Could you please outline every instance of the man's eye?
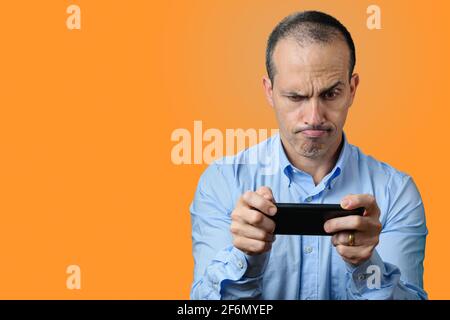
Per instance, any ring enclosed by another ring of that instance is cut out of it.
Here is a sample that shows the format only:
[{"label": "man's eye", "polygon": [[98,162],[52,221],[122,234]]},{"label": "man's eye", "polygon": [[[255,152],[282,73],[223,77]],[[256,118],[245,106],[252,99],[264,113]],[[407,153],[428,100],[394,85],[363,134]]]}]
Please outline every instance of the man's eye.
[{"label": "man's eye", "polygon": [[324,94],[324,98],[328,100],[332,100],[336,98],[339,94],[340,93],[336,90],[331,91],[327,92]]},{"label": "man's eye", "polygon": [[295,95],[293,96],[288,96],[289,100],[294,101],[292,102],[297,102],[302,101],[304,97],[303,96]]}]

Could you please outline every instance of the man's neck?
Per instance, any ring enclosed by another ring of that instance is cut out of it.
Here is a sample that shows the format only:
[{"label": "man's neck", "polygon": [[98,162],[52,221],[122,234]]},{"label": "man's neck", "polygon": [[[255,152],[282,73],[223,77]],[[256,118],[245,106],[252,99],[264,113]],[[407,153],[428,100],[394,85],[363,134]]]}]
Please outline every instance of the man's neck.
[{"label": "man's neck", "polygon": [[286,154],[290,162],[297,168],[311,175],[313,178],[315,185],[319,184],[323,177],[327,175],[332,169],[335,165],[338,159],[341,150],[343,146],[343,139],[341,134],[340,138],[331,150],[319,158],[310,158],[299,155],[288,143],[283,143],[283,139],[280,135],[284,149]]}]

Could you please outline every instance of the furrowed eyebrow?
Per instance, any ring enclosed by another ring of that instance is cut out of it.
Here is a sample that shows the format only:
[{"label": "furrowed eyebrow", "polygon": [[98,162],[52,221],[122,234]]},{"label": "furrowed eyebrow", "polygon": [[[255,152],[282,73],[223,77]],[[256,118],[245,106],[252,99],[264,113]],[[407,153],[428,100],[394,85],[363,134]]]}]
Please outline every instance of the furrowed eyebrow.
[{"label": "furrowed eyebrow", "polygon": [[320,95],[326,94],[325,93],[330,91],[343,84],[343,82],[341,81],[339,81],[337,82],[331,86],[327,88],[322,90],[320,93]]},{"label": "furrowed eyebrow", "polygon": [[[343,84],[343,82],[342,81],[338,81],[329,87],[321,90],[320,95],[322,95],[325,93],[330,91]],[[282,95],[293,96],[303,97],[307,97],[307,96],[295,91],[281,91]]]}]

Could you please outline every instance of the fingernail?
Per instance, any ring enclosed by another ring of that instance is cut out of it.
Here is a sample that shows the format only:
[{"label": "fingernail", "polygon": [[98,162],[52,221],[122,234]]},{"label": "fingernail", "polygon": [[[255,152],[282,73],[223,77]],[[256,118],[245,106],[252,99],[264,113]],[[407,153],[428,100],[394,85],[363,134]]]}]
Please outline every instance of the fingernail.
[{"label": "fingernail", "polygon": [[346,199],[341,202],[341,206],[344,208],[348,207],[350,205],[350,201]]},{"label": "fingernail", "polygon": [[277,212],[277,208],[275,207],[270,207],[269,209],[269,213],[273,215],[274,214]]}]

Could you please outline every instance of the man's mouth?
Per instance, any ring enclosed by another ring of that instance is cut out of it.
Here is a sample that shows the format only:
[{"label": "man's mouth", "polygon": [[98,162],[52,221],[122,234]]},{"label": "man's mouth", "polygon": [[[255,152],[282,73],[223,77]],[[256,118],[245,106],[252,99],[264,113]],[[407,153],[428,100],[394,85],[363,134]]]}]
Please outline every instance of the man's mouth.
[{"label": "man's mouth", "polygon": [[305,130],[301,132],[303,133],[302,134],[308,137],[313,138],[318,138],[323,136],[327,134],[328,130]]}]

